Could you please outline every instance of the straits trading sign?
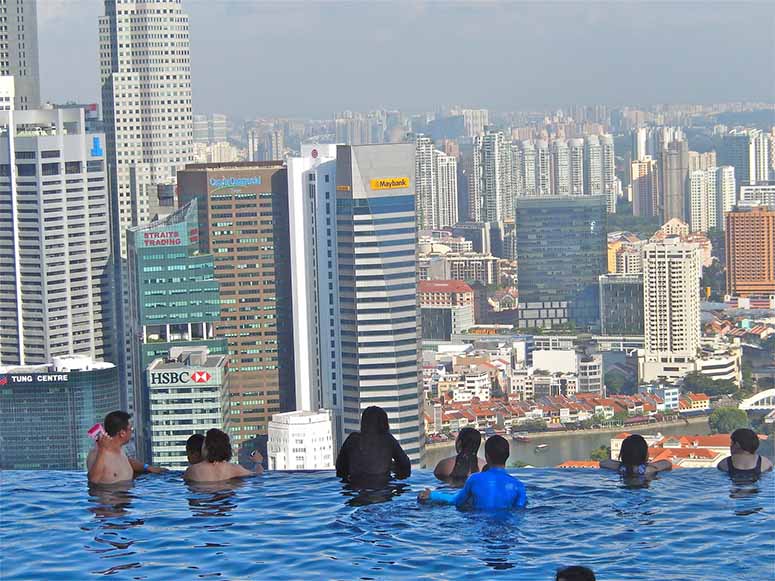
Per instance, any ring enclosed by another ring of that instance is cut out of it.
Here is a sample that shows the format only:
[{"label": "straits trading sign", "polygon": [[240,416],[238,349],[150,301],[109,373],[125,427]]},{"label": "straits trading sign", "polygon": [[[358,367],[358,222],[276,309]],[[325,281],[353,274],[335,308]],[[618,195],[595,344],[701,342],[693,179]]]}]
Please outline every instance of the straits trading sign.
[{"label": "straits trading sign", "polygon": [[209,184],[213,191],[222,189],[255,186],[261,185],[263,179],[259,176],[251,176],[247,177],[230,177],[216,178],[214,177],[209,179]]},{"label": "straits trading sign", "polygon": [[387,178],[379,178],[370,180],[370,185],[372,190],[380,190],[397,189],[408,188],[410,184],[410,180],[409,177],[391,177]]},{"label": "straits trading sign", "polygon": [[145,247],[156,246],[177,246],[182,245],[182,239],[179,231],[172,230],[170,231],[147,231],[143,233],[143,243]]}]

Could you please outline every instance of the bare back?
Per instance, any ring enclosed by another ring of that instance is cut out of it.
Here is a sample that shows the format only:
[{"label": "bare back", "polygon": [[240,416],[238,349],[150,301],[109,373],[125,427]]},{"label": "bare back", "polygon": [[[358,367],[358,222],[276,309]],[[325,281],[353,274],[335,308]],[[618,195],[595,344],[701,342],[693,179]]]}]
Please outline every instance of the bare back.
[{"label": "bare back", "polygon": [[[448,480],[455,466],[456,457],[453,456],[442,460],[438,463],[434,470],[434,476],[440,480]],[[486,464],[486,462],[481,458],[477,458],[479,471],[481,472]]]},{"label": "bare back", "polygon": [[229,479],[256,475],[256,473],[248,470],[237,464],[233,464],[229,462],[211,462],[206,461],[193,465],[189,466],[184,473],[183,477],[185,481],[200,482],[213,482],[231,480]]},{"label": "bare back", "polygon": [[89,481],[95,484],[112,484],[120,482],[132,481],[134,475],[134,471],[122,447],[116,451],[110,450],[102,450],[98,463],[98,450],[95,446],[90,452],[87,458],[87,468]]}]

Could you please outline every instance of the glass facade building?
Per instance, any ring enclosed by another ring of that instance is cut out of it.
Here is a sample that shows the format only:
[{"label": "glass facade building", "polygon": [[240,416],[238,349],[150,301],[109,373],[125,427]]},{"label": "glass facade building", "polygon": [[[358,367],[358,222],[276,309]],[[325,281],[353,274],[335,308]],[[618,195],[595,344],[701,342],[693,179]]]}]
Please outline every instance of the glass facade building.
[{"label": "glass facade building", "polygon": [[[539,315],[543,304],[556,310],[561,303],[567,302],[567,310],[563,317],[581,327],[595,327],[599,320],[599,301],[598,278],[607,271],[607,244],[606,231],[607,209],[605,196],[555,196],[544,197],[518,198],[516,204],[516,223],[519,302],[534,308]],[[548,326],[538,317],[533,319],[532,326]],[[549,323],[562,322],[553,317]]]},{"label": "glass facade building", "polygon": [[644,334],[643,279],[642,274],[608,274],[600,276],[600,318],[602,335],[627,336]]},{"label": "glass facade building", "polygon": [[197,202],[194,200],[169,216],[145,226],[127,229],[130,317],[132,343],[131,361],[134,389],[135,434],[138,457],[151,458],[151,433],[149,388],[145,379],[145,370],[154,359],[168,357],[172,347],[206,346],[213,355],[227,353],[226,341],[215,337],[214,323],[220,319],[220,284],[215,280],[213,256],[200,252]]},{"label": "glass facade building", "polygon": [[52,365],[0,367],[0,469],[71,470],[84,470],[87,456],[94,443],[86,433],[95,423],[102,422],[106,414],[120,408],[118,369],[112,363],[96,362],[84,357],[55,359]]}]

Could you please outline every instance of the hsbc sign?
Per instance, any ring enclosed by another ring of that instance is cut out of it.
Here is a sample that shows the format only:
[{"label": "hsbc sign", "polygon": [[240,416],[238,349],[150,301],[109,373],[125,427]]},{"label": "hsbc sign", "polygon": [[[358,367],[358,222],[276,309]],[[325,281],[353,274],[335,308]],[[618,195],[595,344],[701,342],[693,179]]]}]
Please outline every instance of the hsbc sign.
[{"label": "hsbc sign", "polygon": [[[156,371],[148,371],[149,384],[152,386],[161,386],[199,384],[206,384],[220,381],[209,371],[193,369],[194,370]],[[216,376],[221,374],[216,372]]]}]

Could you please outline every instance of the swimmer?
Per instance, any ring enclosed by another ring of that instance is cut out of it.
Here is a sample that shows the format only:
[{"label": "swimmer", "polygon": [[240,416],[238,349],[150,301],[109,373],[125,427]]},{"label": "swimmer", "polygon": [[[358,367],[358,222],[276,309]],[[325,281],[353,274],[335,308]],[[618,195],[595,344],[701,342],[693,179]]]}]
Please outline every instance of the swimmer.
[{"label": "swimmer", "polygon": [[206,432],[202,449],[202,461],[187,468],[183,475],[184,480],[192,482],[208,482],[225,481],[230,479],[263,474],[263,468],[261,464],[263,457],[256,450],[251,456],[251,460],[256,464],[253,471],[248,470],[237,464],[231,463],[232,449],[229,436],[219,429],[211,429]]},{"label": "swimmer", "polygon": [[733,478],[758,478],[762,473],[772,469],[773,465],[770,460],[761,456],[756,453],[759,446],[759,437],[754,431],[746,428],[742,428],[734,431],[731,435],[730,456],[722,460],[717,466],[719,470],[726,472]]},{"label": "swimmer", "polygon": [[556,581],[597,581],[592,570],[586,567],[578,566],[570,566],[558,571],[556,575]]},{"label": "swimmer", "polygon": [[98,436],[95,447],[91,450],[87,458],[87,473],[89,482],[93,484],[111,484],[132,480],[135,474],[148,472],[153,473],[164,473],[165,469],[152,466],[126,456],[123,447],[131,440],[133,427],[130,421],[131,414],[121,411],[114,411],[106,415],[103,423],[104,433]]},{"label": "swimmer", "polygon": [[427,488],[418,495],[418,502],[436,502],[446,504],[453,504],[459,508],[468,505],[476,509],[492,510],[518,508],[525,508],[527,501],[525,485],[518,479],[508,474],[505,470],[505,465],[510,453],[509,444],[502,436],[492,436],[485,443],[485,455],[488,467],[487,471],[475,473],[468,477],[463,488],[457,494],[439,491],[431,491]]},{"label": "swimmer", "polygon": [[672,463],[666,460],[662,460],[652,463],[648,463],[648,445],[642,435],[634,434],[627,437],[622,443],[619,455],[619,461],[607,459],[600,462],[600,468],[619,472],[622,476],[629,477],[644,477],[649,478],[655,475],[659,472],[672,470]]},{"label": "swimmer", "polygon": [[440,460],[434,471],[434,475],[440,480],[463,482],[473,473],[482,471],[485,465],[484,460],[478,458],[477,454],[481,443],[481,434],[477,429],[465,427],[459,432],[455,444],[457,456]]},{"label": "swimmer", "polygon": [[205,437],[201,434],[194,434],[187,439],[186,446],[187,458],[189,465],[197,464],[203,461],[202,453],[202,449]]}]

